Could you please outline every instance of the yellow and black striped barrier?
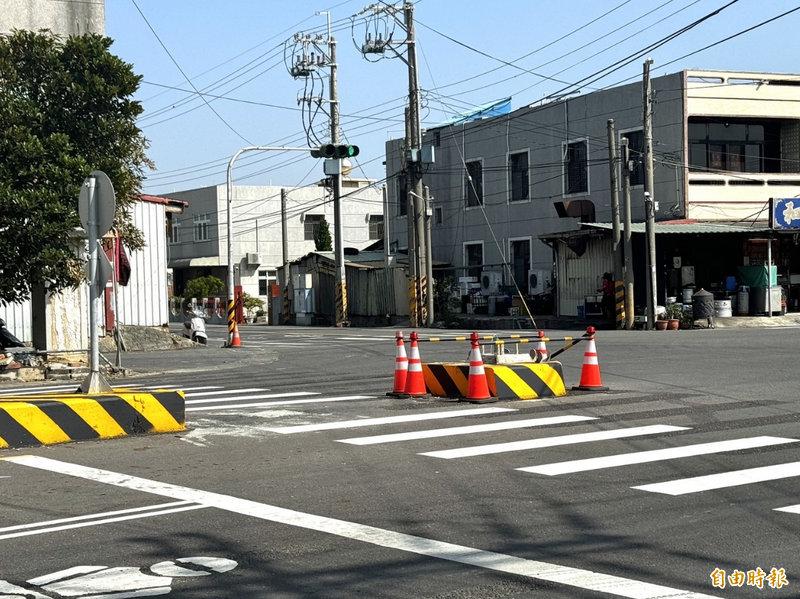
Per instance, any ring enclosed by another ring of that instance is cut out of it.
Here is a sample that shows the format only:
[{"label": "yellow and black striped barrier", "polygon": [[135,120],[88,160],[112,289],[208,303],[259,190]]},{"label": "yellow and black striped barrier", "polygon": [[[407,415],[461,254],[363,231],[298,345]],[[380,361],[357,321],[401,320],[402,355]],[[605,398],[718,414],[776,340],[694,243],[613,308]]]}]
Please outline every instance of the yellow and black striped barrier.
[{"label": "yellow and black striped barrier", "polygon": [[[526,363],[503,365],[483,364],[491,397],[499,399],[534,399],[542,397],[558,397],[566,395],[562,367],[559,362],[550,362],[546,363]],[[431,395],[451,398],[466,399],[468,390],[469,363],[430,363],[422,365],[424,378],[427,389]]]},{"label": "yellow and black striped barrier", "polygon": [[157,433],[185,431],[185,399],[182,391],[162,390],[143,392],[122,389],[117,392],[87,395],[79,394],[48,394],[3,397],[0,401],[0,449],[45,445]]}]

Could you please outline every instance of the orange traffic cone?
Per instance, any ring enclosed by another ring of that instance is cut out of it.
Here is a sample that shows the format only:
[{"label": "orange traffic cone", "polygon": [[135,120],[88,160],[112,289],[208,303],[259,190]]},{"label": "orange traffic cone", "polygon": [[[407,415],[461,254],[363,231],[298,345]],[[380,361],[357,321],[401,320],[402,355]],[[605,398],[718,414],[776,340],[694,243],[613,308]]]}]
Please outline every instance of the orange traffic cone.
[{"label": "orange traffic cone", "polygon": [[538,334],[540,339],[535,350],[536,357],[535,358],[535,362],[540,363],[547,362],[548,356],[545,340],[544,342],[545,335],[544,331],[540,330]]},{"label": "orange traffic cone", "polygon": [[586,332],[589,336],[583,362],[581,376],[579,386],[574,386],[572,390],[600,391],[609,390],[602,383],[594,337],[594,327],[589,327]]},{"label": "orange traffic cone", "polygon": [[231,340],[230,347],[242,347],[241,340],[239,334],[238,328],[238,324],[234,321],[234,326],[232,338]]},{"label": "orange traffic cone", "polygon": [[392,392],[386,394],[389,396],[400,396],[405,395],[405,389],[408,371],[408,361],[404,345],[403,331],[396,331],[396,356],[395,367],[394,384]]},{"label": "orange traffic cone", "polygon": [[497,400],[491,396],[480,350],[477,333],[472,333],[470,337],[471,341],[471,349],[469,358],[470,364],[468,382],[468,389],[466,401],[472,403],[483,403]]},{"label": "orange traffic cone", "polygon": [[410,352],[408,360],[408,367],[404,395],[411,396],[423,396],[427,395],[427,391],[424,378],[417,340],[418,336],[416,332],[411,332],[410,337],[411,341]]}]

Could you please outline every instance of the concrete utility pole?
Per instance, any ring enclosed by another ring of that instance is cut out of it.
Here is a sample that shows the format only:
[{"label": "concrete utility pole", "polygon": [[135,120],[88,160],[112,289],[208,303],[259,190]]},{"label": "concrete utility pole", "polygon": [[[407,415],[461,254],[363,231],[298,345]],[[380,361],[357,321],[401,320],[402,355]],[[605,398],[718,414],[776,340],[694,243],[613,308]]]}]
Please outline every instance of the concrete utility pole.
[{"label": "concrete utility pole", "polygon": [[285,325],[289,323],[290,317],[290,275],[288,234],[287,213],[287,206],[288,192],[285,188],[281,188],[281,220],[282,242],[283,279],[283,306],[281,323]]},{"label": "concrete utility pole", "polygon": [[[614,279],[615,297],[618,284],[622,282],[623,264],[620,225],[619,200],[617,169],[617,161],[615,123],[613,119],[607,120],[607,126],[610,178],[610,188],[612,216],[614,270]],[[615,328],[622,328],[622,322],[625,316],[624,311],[624,303],[619,305],[615,298]]]},{"label": "concrete utility pole", "polygon": [[[420,96],[414,22],[414,5],[408,1],[403,7],[408,49],[409,103],[408,117],[409,121],[409,137],[406,141],[406,146],[412,160],[406,160],[409,189],[409,218],[413,214],[416,245],[416,269],[418,280],[414,286],[418,289],[417,306],[417,326],[430,326],[433,322],[429,322],[427,265],[428,255],[425,232],[425,214],[421,166],[421,153],[422,139],[420,119]],[[413,204],[413,213],[410,209]]]},{"label": "concrete utility pole", "polygon": [[[346,273],[344,255],[343,225],[341,203],[341,167],[337,173],[332,175],[335,238],[334,242],[336,270],[337,274],[335,290],[336,318],[335,325],[340,326],[347,322],[347,308]],[[330,93],[331,115],[331,142],[336,146],[339,142],[339,111],[336,51],[336,40],[330,35],[330,14],[325,12],[328,16],[328,43],[330,55]]]},{"label": "concrete utility pole", "polygon": [[634,321],[634,282],[632,240],[632,211],[630,191],[630,161],[628,139],[622,137],[621,142],[622,166],[622,201],[624,205],[624,261],[625,265],[624,272],[625,296],[625,327],[627,331],[633,329]]},{"label": "concrete utility pole", "polygon": [[643,122],[645,149],[645,186],[646,234],[647,258],[646,283],[647,289],[647,312],[648,328],[652,330],[655,326],[657,300],[656,295],[657,282],[656,271],[655,215],[657,208],[657,204],[654,194],[652,121],[652,94],[650,76],[650,67],[653,63],[653,59],[647,59],[643,66]]}]

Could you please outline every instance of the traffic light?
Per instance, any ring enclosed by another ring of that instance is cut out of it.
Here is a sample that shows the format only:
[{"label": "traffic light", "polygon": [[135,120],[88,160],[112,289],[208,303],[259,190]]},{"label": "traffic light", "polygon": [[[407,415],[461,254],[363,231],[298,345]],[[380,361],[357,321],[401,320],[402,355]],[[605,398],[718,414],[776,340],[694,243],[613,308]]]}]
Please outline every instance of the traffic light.
[{"label": "traffic light", "polygon": [[349,158],[356,157],[359,153],[359,146],[349,145],[324,144],[317,148],[311,149],[311,155],[315,158],[330,158],[334,159]]}]

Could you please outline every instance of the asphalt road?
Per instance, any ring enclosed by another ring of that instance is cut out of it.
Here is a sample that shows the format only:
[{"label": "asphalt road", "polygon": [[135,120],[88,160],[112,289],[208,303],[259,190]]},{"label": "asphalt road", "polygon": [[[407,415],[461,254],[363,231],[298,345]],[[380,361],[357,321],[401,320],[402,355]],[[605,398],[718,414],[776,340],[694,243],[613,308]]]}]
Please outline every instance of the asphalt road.
[{"label": "asphalt road", "polygon": [[[455,598],[746,597],[796,598],[800,581],[800,415],[795,368],[799,328],[598,333],[597,348],[605,392],[573,393],[561,399],[472,405],[438,398],[397,399],[384,396],[391,389],[395,350],[392,329],[241,328],[242,348],[220,349],[225,329],[210,326],[211,347],[123,355],[124,365],[139,373],[112,384],[186,389],[188,432],[0,453],[0,597],[149,596],[259,598],[320,597]],[[468,343],[421,343],[422,361],[465,360]],[[579,383],[583,348],[581,344],[561,355],[567,387]],[[714,586],[713,572],[725,570],[725,589]],[[55,388],[48,382],[26,388]],[[576,334],[547,331],[550,337]]]}]

